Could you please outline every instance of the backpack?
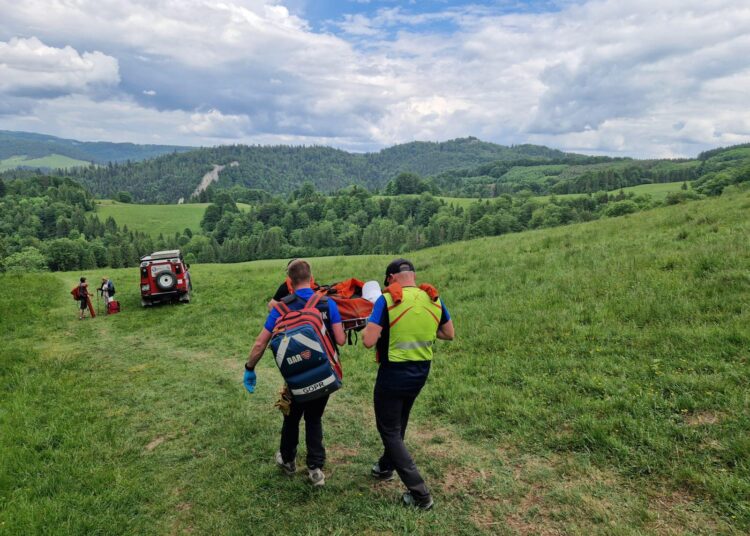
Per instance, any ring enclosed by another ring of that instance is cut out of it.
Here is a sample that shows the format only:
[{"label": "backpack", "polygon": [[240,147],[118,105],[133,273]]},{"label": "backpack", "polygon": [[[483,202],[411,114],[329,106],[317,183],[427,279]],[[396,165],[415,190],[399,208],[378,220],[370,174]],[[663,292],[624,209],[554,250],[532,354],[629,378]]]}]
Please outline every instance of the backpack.
[{"label": "backpack", "polygon": [[311,401],[334,392],[341,387],[343,374],[340,362],[334,346],[326,332],[326,328],[321,311],[316,306],[323,300],[327,300],[322,294],[317,292],[298,310],[290,310],[284,300],[274,306],[280,315],[275,325],[270,343],[277,365],[286,382],[293,400],[300,402]]},{"label": "backpack", "polygon": [[115,295],[115,287],[112,281],[110,280],[108,280],[107,284],[107,288],[109,296],[111,297]]},{"label": "backpack", "polygon": [[80,286],[75,286],[71,291],[70,293],[75,301],[78,301],[80,298]]}]

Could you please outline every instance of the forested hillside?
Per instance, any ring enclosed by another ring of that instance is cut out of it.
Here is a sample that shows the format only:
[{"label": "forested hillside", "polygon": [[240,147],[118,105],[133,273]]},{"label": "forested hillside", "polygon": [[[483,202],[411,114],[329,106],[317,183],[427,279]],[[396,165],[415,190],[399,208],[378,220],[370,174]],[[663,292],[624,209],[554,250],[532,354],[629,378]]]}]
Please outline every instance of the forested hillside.
[{"label": "forested hillside", "polygon": [[[515,165],[536,165],[562,162],[579,164],[609,162],[610,158],[568,154],[544,147],[529,145],[509,147],[483,142],[475,138],[463,138],[440,143],[416,142],[394,146],[376,153],[355,154],[328,147],[258,146],[233,145],[201,149],[179,154],[171,154],[143,162],[111,165],[104,167],[89,167],[70,171],[70,176],[85,185],[98,197],[112,197],[119,191],[129,191],[138,202],[167,203],[189,198],[203,176],[216,164],[238,163],[237,167],[228,167],[222,171],[217,186],[224,188],[235,185],[275,193],[290,193],[304,182],[310,180],[318,191],[330,192],[352,185],[363,186],[371,190],[383,189],[399,172],[412,172],[426,177],[454,169],[500,162]],[[22,173],[16,172],[6,177],[20,177]]]},{"label": "forested hillside", "polygon": [[[156,249],[181,248],[191,262],[233,262],[290,257],[383,253],[394,254],[478,237],[491,236],[620,216],[665,205],[672,205],[720,194],[729,186],[750,181],[750,148],[732,148],[704,157],[701,167],[711,170],[692,183],[655,198],[638,189],[538,198],[522,193],[462,204],[443,200],[427,192],[417,195],[376,196],[357,185],[326,196],[308,182],[287,197],[254,196],[255,190],[209,190],[212,203],[206,206],[199,229],[194,226],[168,233],[136,232],[108,217],[103,223],[94,211],[93,195],[72,180],[55,177],[39,177],[0,182],[0,271],[61,270],[102,266],[119,267],[136,265],[140,256]],[[251,203],[240,209],[232,195],[247,193]],[[174,206],[170,209],[189,211],[195,218],[197,205]],[[158,210],[158,206],[140,207],[145,210]]]},{"label": "forested hillside", "polygon": [[32,179],[11,181],[7,184],[0,179],[0,271],[23,272],[69,270],[102,267],[134,266],[139,260],[139,256],[153,249],[156,243],[151,236],[119,227],[112,217],[103,222],[93,212],[94,206],[93,196],[80,185],[69,179],[54,177],[37,177]]},{"label": "forested hillside", "polygon": [[[102,164],[113,162],[138,161],[159,156],[168,153],[179,152],[194,149],[189,147],[164,145],[144,145],[128,143],[94,142],[86,142],[35,133],[8,131],[0,131],[0,161],[15,157],[25,157],[28,161],[54,155],[62,156],[81,161]],[[16,166],[25,167],[24,161],[19,161]],[[45,167],[31,165],[26,167]]]}]

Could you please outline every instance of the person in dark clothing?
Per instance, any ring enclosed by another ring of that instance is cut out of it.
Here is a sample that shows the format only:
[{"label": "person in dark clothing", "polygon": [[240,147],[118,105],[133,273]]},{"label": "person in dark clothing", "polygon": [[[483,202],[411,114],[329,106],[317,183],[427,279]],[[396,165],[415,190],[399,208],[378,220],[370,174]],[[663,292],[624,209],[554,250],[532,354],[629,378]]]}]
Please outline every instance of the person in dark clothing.
[{"label": "person in dark clothing", "polygon": [[374,406],[376,423],[384,448],[383,454],[371,471],[372,476],[381,480],[393,480],[395,470],[408,489],[402,496],[403,504],[425,510],[433,508],[433,499],[405,445],[404,439],[411,409],[429,374],[435,339],[453,340],[454,336],[453,321],[433,286],[423,284],[417,287],[413,263],[405,259],[396,259],[386,269],[384,294],[376,302],[363,334],[363,345],[368,348],[375,346],[379,368],[374,390]]},{"label": "person in dark clothing", "polygon": [[[282,301],[286,297],[290,295],[293,291],[293,284],[288,276],[285,281],[280,284],[275,293],[267,305],[269,311],[273,310],[276,304]],[[318,287],[315,282],[311,277],[310,286],[315,291]],[[299,260],[295,258],[289,261],[287,265],[287,272],[292,263]]]},{"label": "person in dark clothing", "polygon": [[88,284],[85,277],[81,277],[78,288],[79,314],[79,320],[83,320],[85,317],[85,312],[88,308],[89,295],[88,288]]},{"label": "person in dark clothing", "polygon": [[[322,418],[329,396],[324,396],[310,401],[301,403],[292,399],[289,414],[284,416],[281,434],[280,448],[276,455],[276,463],[288,476],[296,473],[295,459],[299,438],[299,423],[303,416],[305,420],[305,433],[307,449],[307,458],[308,478],[314,486],[322,486],[325,482],[325,476],[322,471],[326,456],[323,440]],[[288,267],[288,273],[296,299],[287,298],[284,302],[290,310],[300,310],[315,292],[310,288],[312,277],[310,265],[305,260],[295,259]],[[281,314],[275,307],[269,313],[263,328],[251,349],[245,369],[244,385],[251,394],[255,391],[256,379],[255,366],[262,356],[271,339],[274,327]],[[327,333],[335,347],[345,344],[345,336],[339,312],[335,302],[326,300],[317,305],[322,314]]]}]

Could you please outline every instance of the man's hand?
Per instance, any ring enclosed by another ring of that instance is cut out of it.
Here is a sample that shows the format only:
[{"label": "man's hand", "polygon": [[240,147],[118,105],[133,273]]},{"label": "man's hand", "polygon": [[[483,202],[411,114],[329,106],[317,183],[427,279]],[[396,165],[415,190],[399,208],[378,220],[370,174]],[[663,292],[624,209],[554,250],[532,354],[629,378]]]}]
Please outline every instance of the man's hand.
[{"label": "man's hand", "polygon": [[245,370],[244,374],[243,383],[245,387],[250,394],[254,393],[255,388],[257,379],[255,371]]}]

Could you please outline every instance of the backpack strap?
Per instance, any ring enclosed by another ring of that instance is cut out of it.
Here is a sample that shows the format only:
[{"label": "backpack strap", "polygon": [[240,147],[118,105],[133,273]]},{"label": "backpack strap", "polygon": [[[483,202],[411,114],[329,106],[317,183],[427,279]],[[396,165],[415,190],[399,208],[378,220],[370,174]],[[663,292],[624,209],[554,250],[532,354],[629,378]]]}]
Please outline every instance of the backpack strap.
[{"label": "backpack strap", "polygon": [[290,312],[290,310],[286,303],[282,301],[275,304],[274,305],[274,309],[278,312],[280,316],[284,316],[286,314]]},{"label": "backpack strap", "polygon": [[401,302],[403,297],[403,291],[402,286],[398,283],[393,282],[382,292],[386,293],[390,293],[393,300],[394,304],[397,304]]},{"label": "backpack strap", "polygon": [[439,294],[436,288],[432,285],[427,283],[419,284],[419,288],[423,291],[426,292],[432,301],[437,301]]},{"label": "backpack strap", "polygon": [[311,308],[315,308],[324,296],[325,295],[321,292],[314,292],[314,294],[309,298],[304,307],[304,308],[308,309]]}]

